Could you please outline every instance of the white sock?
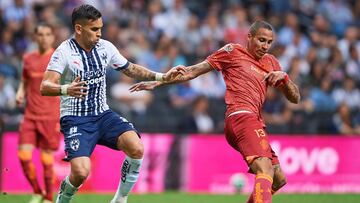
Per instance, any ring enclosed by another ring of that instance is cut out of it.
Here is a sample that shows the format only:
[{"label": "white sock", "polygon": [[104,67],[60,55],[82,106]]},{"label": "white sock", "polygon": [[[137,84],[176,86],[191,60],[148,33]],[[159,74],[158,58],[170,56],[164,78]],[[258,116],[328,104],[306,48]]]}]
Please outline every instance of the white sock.
[{"label": "white sock", "polygon": [[61,183],[60,188],[56,201],[56,203],[69,203],[72,198],[74,195],[78,190],[81,186],[81,185],[78,187],[73,186],[70,182],[69,180],[69,176],[67,176]]},{"label": "white sock", "polygon": [[142,161],[142,159],[133,159],[127,156],[126,157],[123,163],[121,171],[121,175],[119,185],[116,193],[112,201],[112,202],[117,203],[126,203],[128,194],[132,189],[137,181],[137,180],[139,176],[140,168]]}]

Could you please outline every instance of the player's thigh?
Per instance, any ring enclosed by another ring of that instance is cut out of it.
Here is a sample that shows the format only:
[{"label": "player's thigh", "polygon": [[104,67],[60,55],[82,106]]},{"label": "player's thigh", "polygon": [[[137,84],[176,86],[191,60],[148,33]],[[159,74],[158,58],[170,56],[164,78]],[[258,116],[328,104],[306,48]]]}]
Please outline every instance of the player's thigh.
[{"label": "player's thigh", "polygon": [[226,119],[226,124],[225,131],[227,140],[231,146],[240,152],[248,164],[250,164],[258,157],[266,157],[272,160],[273,155],[271,151],[271,147],[269,143],[268,137],[263,127],[263,123],[259,120],[255,114],[246,113],[248,114],[237,114],[230,117]]},{"label": "player's thigh", "polygon": [[102,125],[100,130],[102,135],[98,143],[106,146],[113,149],[120,150],[128,150],[129,147],[139,146],[141,143],[140,136],[132,123],[128,121],[114,112],[110,111],[103,119],[106,121]]},{"label": "player's thigh", "polygon": [[59,147],[61,134],[60,133],[60,125],[59,120],[46,120],[44,121],[40,121],[36,122],[37,129],[39,133],[38,140],[39,146],[41,149],[50,150],[57,150]]},{"label": "player's thigh", "polygon": [[[26,148],[30,147],[29,146],[29,145],[33,146],[37,146],[37,134],[35,121],[28,119],[24,118],[20,125],[19,132],[19,137],[18,142],[19,146],[21,146],[25,145]],[[28,147],[26,147],[27,145]]]}]

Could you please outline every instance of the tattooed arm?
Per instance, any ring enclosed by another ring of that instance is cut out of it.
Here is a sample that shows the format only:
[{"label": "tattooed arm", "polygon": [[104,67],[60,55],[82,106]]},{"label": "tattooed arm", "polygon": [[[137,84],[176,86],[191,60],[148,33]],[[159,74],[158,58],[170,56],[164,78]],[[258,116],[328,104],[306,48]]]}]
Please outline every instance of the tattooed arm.
[{"label": "tattooed arm", "polygon": [[[162,84],[168,84],[184,82],[195,78],[199,76],[208,72],[212,71],[213,69],[210,64],[206,61],[204,61],[202,62],[192,66],[185,67],[184,73],[180,74],[176,77],[171,80],[166,82],[162,82]],[[177,68],[176,66],[175,68]]]},{"label": "tattooed arm", "polygon": [[205,61],[202,62],[195,65],[186,67],[182,66],[178,66],[173,68],[168,72],[171,72],[173,77],[169,77],[169,80],[167,80],[159,82],[160,81],[142,82],[138,83],[132,86],[130,89],[131,92],[138,91],[147,90],[151,90],[159,86],[170,84],[179,83],[187,81],[195,78],[201,75],[211,71],[213,69],[209,63]]},{"label": "tattooed arm", "polygon": [[144,80],[148,81],[151,80],[155,80],[155,78],[156,72],[150,70],[144,67],[137,64],[130,63],[128,67],[129,68],[124,69],[123,72],[123,73],[129,77],[134,78],[140,80]]},{"label": "tattooed arm", "polygon": [[296,84],[290,80],[288,82],[283,85],[279,87],[281,91],[289,101],[296,104],[300,102],[300,95],[299,90]]},{"label": "tattooed arm", "polygon": [[293,103],[299,103],[300,99],[300,95],[299,90],[296,84],[290,80],[289,76],[286,73],[282,71],[274,71],[269,73],[265,76],[264,81],[266,81],[268,85],[279,88],[288,100]]}]

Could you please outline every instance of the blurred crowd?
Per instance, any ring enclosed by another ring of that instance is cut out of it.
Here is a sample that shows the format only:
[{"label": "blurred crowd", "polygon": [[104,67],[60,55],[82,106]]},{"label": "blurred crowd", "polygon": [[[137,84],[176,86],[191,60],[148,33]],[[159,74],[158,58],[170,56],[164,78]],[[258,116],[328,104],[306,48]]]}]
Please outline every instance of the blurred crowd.
[{"label": "blurred crowd", "polygon": [[[83,3],[92,4],[102,12],[104,23],[102,34],[103,38],[111,41],[128,60],[145,66],[153,70],[165,72],[171,67],[182,64],[189,65],[200,62],[211,53],[228,43],[246,44],[247,31],[252,22],[257,19],[262,19],[271,23],[276,31],[276,41],[271,51],[279,60],[282,67],[300,87],[302,99],[299,105],[293,105],[288,102],[275,89],[269,89],[263,112],[268,131],[275,134],[334,134],[355,135],[360,133],[360,1],[354,0],[203,0],[70,0],[0,0],[0,125],[5,130],[16,130],[24,109],[15,106],[15,95],[22,69],[22,56],[25,52],[36,48],[32,40],[33,26],[39,22],[46,22],[54,26],[57,46],[72,35],[71,18],[72,8]],[[225,86],[221,75],[215,71],[186,83],[159,88],[152,92],[129,93],[128,88],[136,81],[109,69],[107,74],[108,102],[113,109],[119,112],[135,124],[140,131],[145,132],[200,133],[222,133],[225,107],[224,98]]]}]

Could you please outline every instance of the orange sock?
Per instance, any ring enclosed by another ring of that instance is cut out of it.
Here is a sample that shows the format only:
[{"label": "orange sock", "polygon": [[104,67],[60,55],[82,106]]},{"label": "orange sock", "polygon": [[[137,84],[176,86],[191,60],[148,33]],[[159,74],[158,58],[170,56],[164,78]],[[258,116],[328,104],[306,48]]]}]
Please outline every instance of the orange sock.
[{"label": "orange sock", "polygon": [[36,176],[36,172],[34,164],[32,162],[32,151],[30,150],[19,150],[18,153],[19,160],[20,160],[23,171],[26,178],[32,187],[35,194],[42,194],[42,191],[40,187]]},{"label": "orange sock", "polygon": [[52,154],[46,153],[42,153],[41,155],[41,159],[43,167],[44,173],[45,191],[46,191],[45,198],[46,199],[52,201],[53,197],[53,189],[54,177],[55,179],[53,167],[54,157],[53,158]]},{"label": "orange sock", "polygon": [[34,164],[31,161],[21,160],[21,165],[25,176],[29,182],[33,189],[34,193],[38,194],[42,194],[41,188],[40,187],[36,176],[36,172]]},{"label": "orange sock", "polygon": [[271,177],[265,174],[257,174],[255,180],[254,189],[249,198],[247,202],[248,203],[271,203],[272,201],[272,194],[271,190],[272,182],[273,181]]}]

